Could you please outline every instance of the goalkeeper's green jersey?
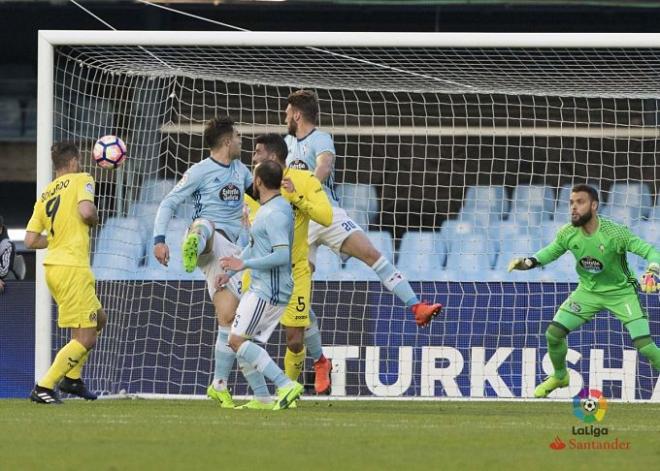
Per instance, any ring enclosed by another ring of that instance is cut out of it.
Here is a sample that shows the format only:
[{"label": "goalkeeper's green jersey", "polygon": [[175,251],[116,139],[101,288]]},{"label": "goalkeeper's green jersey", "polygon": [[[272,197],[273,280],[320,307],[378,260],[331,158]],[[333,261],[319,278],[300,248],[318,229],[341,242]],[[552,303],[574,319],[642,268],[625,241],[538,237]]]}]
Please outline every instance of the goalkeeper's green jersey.
[{"label": "goalkeeper's green jersey", "polygon": [[630,269],[627,262],[627,252],[631,252],[651,262],[660,263],[660,253],[650,244],[644,241],[631,232],[629,228],[605,218],[599,217],[599,224],[595,233],[588,236],[582,228],[567,224],[559,230],[553,242],[537,252],[534,256],[541,266],[547,265],[561,256],[568,250],[573,254],[576,260],[576,269],[581,287],[592,292],[607,293],[638,288],[635,274]]}]

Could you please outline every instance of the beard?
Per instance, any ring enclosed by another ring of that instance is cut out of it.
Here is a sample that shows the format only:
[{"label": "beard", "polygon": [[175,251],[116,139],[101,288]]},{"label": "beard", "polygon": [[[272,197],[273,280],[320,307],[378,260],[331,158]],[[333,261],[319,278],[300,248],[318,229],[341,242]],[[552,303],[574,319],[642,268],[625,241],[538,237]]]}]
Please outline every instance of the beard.
[{"label": "beard", "polygon": [[573,218],[571,218],[571,224],[575,227],[579,227],[583,226],[587,223],[592,219],[593,215],[591,211],[589,211],[589,212],[585,214],[578,217],[577,220],[573,220]]},{"label": "beard", "polygon": [[295,137],[298,127],[296,122],[292,119],[289,123],[288,126],[287,131],[288,129],[288,134],[293,136]]}]

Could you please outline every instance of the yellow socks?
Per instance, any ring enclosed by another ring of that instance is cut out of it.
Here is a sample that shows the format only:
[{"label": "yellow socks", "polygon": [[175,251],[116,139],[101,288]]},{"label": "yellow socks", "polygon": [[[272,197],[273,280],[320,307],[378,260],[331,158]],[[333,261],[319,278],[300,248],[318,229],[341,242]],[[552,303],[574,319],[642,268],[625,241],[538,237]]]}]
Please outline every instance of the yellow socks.
[{"label": "yellow socks", "polygon": [[303,349],[298,353],[293,352],[287,348],[284,360],[285,372],[286,376],[293,381],[297,381],[303,368],[306,354],[306,350],[303,346]]},{"label": "yellow socks", "polygon": [[[87,349],[81,343],[73,339],[63,347],[57,354],[51,366],[45,375],[38,383],[39,386],[52,389],[59,383],[64,376],[81,363],[82,358],[87,356]],[[82,369],[82,364],[79,368]]]},{"label": "yellow socks", "polygon": [[82,370],[88,359],[91,352],[89,349],[80,359],[77,365],[73,367],[70,371],[65,374],[65,376],[71,379],[75,380],[80,379],[82,374]]}]

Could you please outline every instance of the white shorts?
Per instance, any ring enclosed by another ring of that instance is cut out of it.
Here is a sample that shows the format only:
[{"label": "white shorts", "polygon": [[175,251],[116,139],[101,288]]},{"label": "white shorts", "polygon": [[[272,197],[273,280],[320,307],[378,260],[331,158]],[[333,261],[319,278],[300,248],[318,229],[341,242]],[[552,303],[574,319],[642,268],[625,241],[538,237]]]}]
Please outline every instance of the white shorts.
[{"label": "white shorts", "polygon": [[[216,277],[224,272],[219,263],[219,258],[232,255],[239,256],[241,251],[239,247],[228,240],[216,231],[214,231],[213,242],[213,247],[211,252],[201,254],[198,258],[198,265],[205,275],[209,294],[212,300],[217,290],[215,286],[215,281]],[[233,276],[226,286],[239,300],[241,291],[240,286],[241,276]]]},{"label": "white shorts", "polygon": [[330,227],[325,227],[311,220],[309,226],[308,239],[310,248],[308,257],[311,264],[315,265],[317,249],[319,245],[325,245],[343,259],[348,258],[340,252],[343,243],[353,232],[363,231],[362,228],[349,217],[344,209],[334,206],[333,208],[333,219]]},{"label": "white shorts", "polygon": [[231,328],[231,334],[243,337],[249,339],[254,339],[265,344],[273,332],[286,308],[286,305],[273,305],[260,297],[252,291],[248,291],[241,299],[237,309],[234,321]]}]

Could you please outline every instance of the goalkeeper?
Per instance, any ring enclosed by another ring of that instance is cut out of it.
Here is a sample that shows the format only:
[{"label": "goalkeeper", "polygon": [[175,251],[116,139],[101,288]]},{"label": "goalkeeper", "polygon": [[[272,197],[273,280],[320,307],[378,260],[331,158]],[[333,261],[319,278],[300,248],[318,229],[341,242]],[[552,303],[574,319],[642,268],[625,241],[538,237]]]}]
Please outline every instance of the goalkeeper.
[{"label": "goalkeeper", "polygon": [[637,294],[639,284],[627,264],[626,252],[631,252],[649,261],[646,273],[642,277],[642,290],[648,294],[657,291],[660,272],[660,254],[655,248],[632,233],[627,227],[598,216],[599,199],[597,191],[588,185],[580,184],[572,188],[570,199],[571,223],[564,226],[559,230],[554,241],[531,257],[514,259],[509,264],[508,270],[526,270],[551,263],[570,249],[575,258],[579,282],[578,286],[559,308],[545,334],[548,345],[548,352],[555,372],[536,388],[534,394],[538,398],[547,397],[553,390],[569,386],[569,377],[566,366],[567,344],[566,339],[567,335],[589,321],[601,310],[608,310],[619,319],[631,335],[633,344],[640,354],[647,358],[656,370],[660,370],[660,350],[651,338],[648,318]]}]

